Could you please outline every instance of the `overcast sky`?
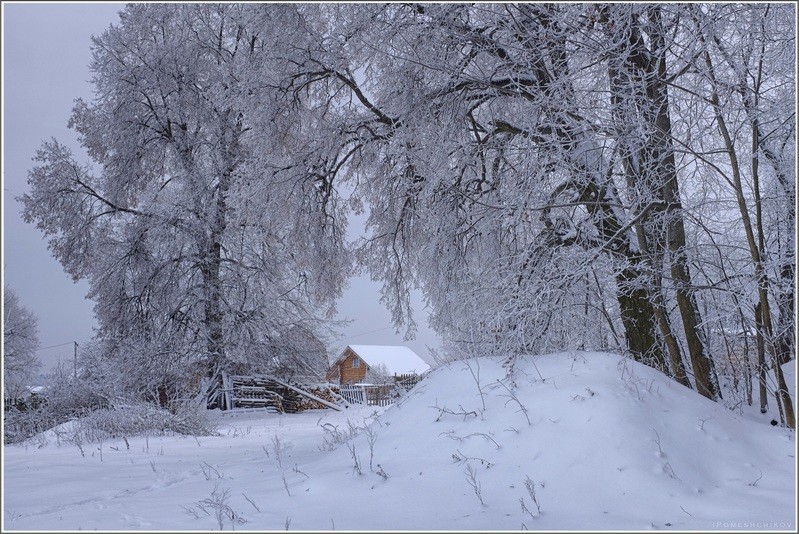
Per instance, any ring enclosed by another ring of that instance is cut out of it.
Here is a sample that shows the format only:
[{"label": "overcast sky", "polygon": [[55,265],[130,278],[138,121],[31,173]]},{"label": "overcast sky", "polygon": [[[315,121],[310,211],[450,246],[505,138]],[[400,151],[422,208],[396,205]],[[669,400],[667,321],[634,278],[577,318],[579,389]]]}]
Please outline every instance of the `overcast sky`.
[{"label": "overcast sky", "polygon": [[[124,8],[124,3],[54,4],[20,4],[3,2],[3,156],[3,281],[16,291],[22,304],[38,316],[41,348],[39,355],[48,368],[60,360],[72,361],[72,342],[84,343],[92,337],[95,325],[92,302],[84,298],[88,290],[86,282],[74,283],[49,252],[42,235],[36,228],[23,222],[20,215],[21,205],[13,199],[27,191],[27,173],[32,165],[31,159],[42,141],[54,137],[71,148],[77,154],[82,154],[74,133],[66,127],[74,99],[80,97],[90,99],[92,95],[88,66],[90,59],[90,36],[102,33],[109,25],[117,22],[117,12]],[[419,331],[415,340],[406,343],[391,325],[389,314],[378,301],[379,285],[364,277],[352,279],[350,288],[338,305],[341,317],[354,320],[335,344],[334,351],[348,344],[408,345],[426,360],[431,358],[427,346],[438,347],[440,340],[428,327],[420,296],[415,299]]]}]

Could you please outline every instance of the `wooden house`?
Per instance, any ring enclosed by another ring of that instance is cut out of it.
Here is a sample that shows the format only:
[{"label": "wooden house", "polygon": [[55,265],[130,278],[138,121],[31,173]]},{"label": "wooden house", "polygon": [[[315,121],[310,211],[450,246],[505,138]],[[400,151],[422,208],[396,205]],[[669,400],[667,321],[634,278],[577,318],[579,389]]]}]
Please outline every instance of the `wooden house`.
[{"label": "wooden house", "polygon": [[400,346],[365,345],[348,345],[330,367],[326,375],[327,381],[342,384],[352,384],[375,381],[381,381],[414,375],[419,376],[431,367],[408,347]]}]

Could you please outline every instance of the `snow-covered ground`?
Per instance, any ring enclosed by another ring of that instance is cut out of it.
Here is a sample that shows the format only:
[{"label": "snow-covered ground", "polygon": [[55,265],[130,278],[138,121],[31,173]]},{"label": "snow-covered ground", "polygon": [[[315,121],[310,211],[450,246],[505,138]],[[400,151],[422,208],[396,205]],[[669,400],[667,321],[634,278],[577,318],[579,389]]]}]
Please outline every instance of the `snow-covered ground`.
[{"label": "snow-covered ground", "polygon": [[[796,433],[769,424],[770,417],[737,413],[703,398],[650,369],[614,355],[595,353],[565,353],[528,359],[516,365],[514,389],[500,363],[487,359],[454,362],[433,372],[397,405],[385,409],[352,407],[339,413],[329,410],[280,415],[266,413],[220,414],[220,437],[136,437],[83,446],[55,442],[4,447],[4,530],[191,530],[234,529],[275,530],[560,530],[565,529],[796,530]],[[350,442],[337,439],[365,425]],[[789,367],[792,392],[795,384],[794,361]]]}]

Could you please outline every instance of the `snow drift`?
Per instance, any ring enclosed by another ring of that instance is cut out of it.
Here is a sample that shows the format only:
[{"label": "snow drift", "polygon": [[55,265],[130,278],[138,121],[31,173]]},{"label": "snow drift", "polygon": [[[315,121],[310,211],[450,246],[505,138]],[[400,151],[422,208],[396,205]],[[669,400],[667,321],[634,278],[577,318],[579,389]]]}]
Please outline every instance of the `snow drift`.
[{"label": "snow drift", "polygon": [[[519,360],[509,378],[507,368],[487,358],[453,362],[436,370],[397,405],[381,410],[353,407],[343,412],[319,411],[283,416],[261,412],[222,416],[223,436],[208,438],[162,437],[140,438],[94,446],[93,456],[82,457],[74,446],[6,447],[5,490],[6,529],[178,529],[343,530],[696,529],[795,529],[795,433],[726,409],[640,364],[607,353],[563,353]],[[340,439],[367,424],[349,442]]]},{"label": "snow drift", "polygon": [[[520,361],[513,376],[516,387],[504,380],[507,369],[488,359],[457,362],[437,371],[400,406],[390,409],[381,418],[375,455],[392,478],[376,485],[372,477],[356,477],[346,490],[355,502],[395,502],[404,513],[373,526],[377,528],[427,529],[522,529],[619,529],[672,528],[679,529],[744,528],[766,523],[775,527],[795,524],[795,433],[748,420],[645,367],[617,356],[597,353],[564,353]],[[525,485],[528,477],[534,482],[540,515]],[[484,504],[480,503],[467,471],[471,466]],[[369,450],[363,436],[354,441],[357,451]],[[348,528],[363,527],[354,521]]]}]

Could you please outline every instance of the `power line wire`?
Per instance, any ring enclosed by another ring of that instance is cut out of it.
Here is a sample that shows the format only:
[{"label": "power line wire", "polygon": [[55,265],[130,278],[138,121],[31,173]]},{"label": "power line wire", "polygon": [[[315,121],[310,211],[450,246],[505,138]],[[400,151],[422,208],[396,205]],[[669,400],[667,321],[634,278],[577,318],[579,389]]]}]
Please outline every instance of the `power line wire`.
[{"label": "power line wire", "polygon": [[361,336],[365,335],[382,331],[393,328],[393,326],[388,326],[386,327],[378,329],[353,335],[342,334],[339,338],[339,339],[360,337]]},{"label": "power line wire", "polygon": [[36,351],[40,351],[48,349],[55,348],[68,345],[72,345],[76,342],[73,341],[69,341],[71,342],[67,342],[42,348],[36,349]]}]

